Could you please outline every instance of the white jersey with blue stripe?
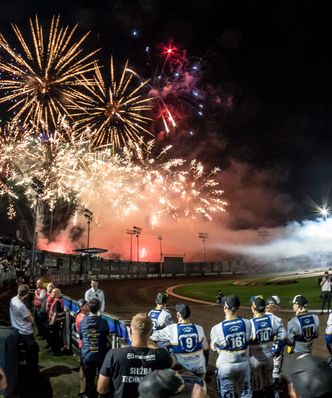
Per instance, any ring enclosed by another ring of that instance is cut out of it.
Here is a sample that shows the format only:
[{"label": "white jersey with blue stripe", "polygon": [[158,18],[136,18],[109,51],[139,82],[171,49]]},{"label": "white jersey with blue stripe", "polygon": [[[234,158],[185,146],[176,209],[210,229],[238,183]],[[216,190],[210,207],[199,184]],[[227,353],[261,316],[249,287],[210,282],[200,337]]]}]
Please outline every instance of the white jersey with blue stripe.
[{"label": "white jersey with blue stripe", "polygon": [[283,353],[283,351],[287,341],[287,332],[285,326],[284,326],[282,318],[279,317],[269,312],[266,312],[266,314],[270,315],[274,318],[276,323],[278,327],[278,331],[274,340],[272,351],[277,356]]},{"label": "white jersey with blue stripe", "polygon": [[158,309],[156,308],[151,310],[148,314],[152,322],[153,326],[153,331],[162,329],[163,328],[173,323],[173,320],[170,312],[168,309],[164,308]]},{"label": "white jersey with blue stripe", "polygon": [[172,324],[160,330],[154,331],[151,338],[163,347],[165,343],[176,359],[178,363],[182,365],[185,368],[194,373],[205,373],[206,371],[205,359],[203,354],[203,350],[207,350],[209,346],[202,327],[192,323],[181,323],[177,324]]},{"label": "white jersey with blue stripe", "polygon": [[277,317],[272,314],[268,313],[264,313],[262,314],[258,314],[250,319],[251,325],[251,333],[249,347],[249,352],[250,356],[254,356],[258,361],[264,361],[272,359],[272,355],[274,350],[273,346],[275,342],[280,342],[280,351],[284,345],[286,336],[285,329],[280,327],[280,323]]},{"label": "white jersey with blue stripe", "polygon": [[251,330],[250,321],[241,317],[237,317],[234,319],[227,319],[216,325],[211,330],[211,349],[218,352],[219,354],[216,365],[218,369],[224,363],[232,363],[248,361],[248,346]]},{"label": "white jersey with blue stripe", "polygon": [[288,322],[287,329],[288,344],[294,347],[294,352],[303,353],[311,353],[312,349],[313,340],[319,336],[319,319],[316,314],[312,314],[306,311],[302,311]]}]

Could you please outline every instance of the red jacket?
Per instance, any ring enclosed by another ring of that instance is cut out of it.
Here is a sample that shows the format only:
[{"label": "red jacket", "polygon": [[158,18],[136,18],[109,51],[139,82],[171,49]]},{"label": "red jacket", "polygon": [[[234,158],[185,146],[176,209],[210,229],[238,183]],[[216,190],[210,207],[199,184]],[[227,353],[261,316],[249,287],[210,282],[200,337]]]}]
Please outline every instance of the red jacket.
[{"label": "red jacket", "polygon": [[39,288],[35,290],[34,296],[34,300],[33,305],[34,303],[34,307],[40,307],[42,303],[42,300],[44,296],[46,293],[46,289],[44,288]]},{"label": "red jacket", "polygon": [[[53,320],[54,313],[56,314],[55,321],[56,322],[60,322],[64,321],[65,317],[64,307],[64,303],[62,299],[60,298],[56,298],[52,303],[50,308],[49,315],[49,322],[52,322]],[[62,303],[61,304],[61,311],[59,312],[55,312],[55,308],[58,302]]]}]

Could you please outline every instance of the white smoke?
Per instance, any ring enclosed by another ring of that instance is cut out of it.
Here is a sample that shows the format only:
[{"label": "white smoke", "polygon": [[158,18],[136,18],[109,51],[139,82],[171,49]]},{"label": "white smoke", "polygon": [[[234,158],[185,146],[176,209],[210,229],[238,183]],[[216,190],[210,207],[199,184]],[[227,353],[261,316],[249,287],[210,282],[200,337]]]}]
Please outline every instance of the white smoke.
[{"label": "white smoke", "polygon": [[251,244],[237,244],[224,242],[214,245],[214,248],[262,260],[267,260],[274,261],[286,258],[298,257],[299,256],[316,257],[321,254],[327,254],[332,252],[332,219],[324,220],[320,219],[314,220],[306,220],[302,222],[293,222],[284,227],[265,229],[265,241],[259,244],[255,243]]}]

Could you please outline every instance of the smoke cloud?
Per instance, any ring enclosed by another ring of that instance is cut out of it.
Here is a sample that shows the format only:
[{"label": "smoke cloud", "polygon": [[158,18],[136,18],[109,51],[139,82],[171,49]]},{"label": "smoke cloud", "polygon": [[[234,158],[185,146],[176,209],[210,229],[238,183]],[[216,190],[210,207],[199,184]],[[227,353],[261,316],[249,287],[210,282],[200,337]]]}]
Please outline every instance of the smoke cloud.
[{"label": "smoke cloud", "polygon": [[321,256],[327,255],[331,253],[332,237],[332,220],[327,220],[317,219],[312,221],[308,220],[301,222],[293,222],[284,227],[270,229],[266,229],[266,242],[259,244],[235,244],[221,243],[213,246],[232,253],[236,253],[256,259],[273,262],[277,260],[302,256],[308,257],[315,261]]}]

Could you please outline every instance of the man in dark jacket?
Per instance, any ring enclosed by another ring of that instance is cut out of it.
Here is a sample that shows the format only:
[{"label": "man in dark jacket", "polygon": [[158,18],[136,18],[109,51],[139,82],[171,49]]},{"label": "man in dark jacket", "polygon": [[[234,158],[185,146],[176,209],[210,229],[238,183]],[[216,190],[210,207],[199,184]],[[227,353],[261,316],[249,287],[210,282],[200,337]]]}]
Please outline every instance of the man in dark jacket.
[{"label": "man in dark jacket", "polygon": [[59,288],[54,288],[52,291],[51,296],[53,300],[48,313],[49,318],[49,329],[51,350],[55,356],[61,355],[61,349],[63,346],[63,328],[65,319],[64,304],[61,291]]},{"label": "man in dark jacket", "polygon": [[108,342],[107,338],[109,333],[109,326],[106,320],[104,319],[98,314],[100,310],[100,301],[97,299],[92,299],[89,303],[89,307],[90,311],[89,315],[83,318],[79,326],[79,336],[82,342],[81,355],[84,373],[86,380],[86,388],[85,393],[88,398],[96,398],[97,396],[95,381],[96,374],[100,369],[107,352],[108,346]]}]

